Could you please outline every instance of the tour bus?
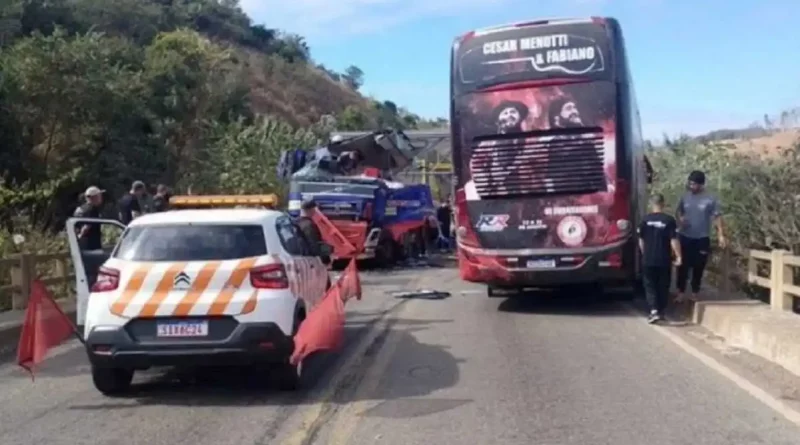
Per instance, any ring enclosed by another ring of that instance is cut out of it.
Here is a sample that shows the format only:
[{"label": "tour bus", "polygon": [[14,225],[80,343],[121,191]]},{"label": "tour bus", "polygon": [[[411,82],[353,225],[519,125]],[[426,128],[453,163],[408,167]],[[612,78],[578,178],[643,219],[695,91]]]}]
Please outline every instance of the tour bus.
[{"label": "tour bus", "polygon": [[620,25],[614,18],[538,20],[469,32],[454,41],[451,63],[451,130],[458,260],[462,280],[487,284],[489,296],[497,296],[529,288],[556,287],[569,284],[583,284],[632,289],[640,277],[639,254],[634,231],[645,212],[647,188],[651,175],[644,151],[640,119]]}]

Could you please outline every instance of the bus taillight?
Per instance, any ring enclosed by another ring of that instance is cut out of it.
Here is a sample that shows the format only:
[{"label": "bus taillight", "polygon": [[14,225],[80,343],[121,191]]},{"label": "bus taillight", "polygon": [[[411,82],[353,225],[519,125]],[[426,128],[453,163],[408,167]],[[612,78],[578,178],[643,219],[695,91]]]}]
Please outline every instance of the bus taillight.
[{"label": "bus taillight", "polygon": [[619,179],[616,184],[613,201],[608,214],[611,225],[606,236],[606,242],[613,242],[628,234],[632,228],[632,224],[630,220],[630,209],[631,201],[629,182],[623,179]]},{"label": "bus taillight", "polygon": [[465,202],[457,202],[456,205],[455,213],[457,228],[456,232],[458,241],[459,242],[472,247],[479,247],[479,243],[477,235],[473,229],[470,221]]}]

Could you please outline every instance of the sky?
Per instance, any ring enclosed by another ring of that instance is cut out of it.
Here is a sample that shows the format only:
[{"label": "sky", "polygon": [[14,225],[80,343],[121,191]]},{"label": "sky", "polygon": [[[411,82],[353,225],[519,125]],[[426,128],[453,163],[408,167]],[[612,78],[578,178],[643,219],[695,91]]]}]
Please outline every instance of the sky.
[{"label": "sky", "polygon": [[762,120],[765,113],[777,114],[786,109],[800,106],[800,11],[799,0],[396,0],[240,0],[242,6],[256,23],[306,36],[314,61],[341,72],[349,65],[356,65],[365,72],[363,91],[382,100],[390,100],[426,118],[449,117],[449,55],[454,38],[469,31],[495,25],[552,17],[612,16],[619,20],[623,30],[646,137],[653,139],[685,133],[695,135],[722,128],[737,128]]}]

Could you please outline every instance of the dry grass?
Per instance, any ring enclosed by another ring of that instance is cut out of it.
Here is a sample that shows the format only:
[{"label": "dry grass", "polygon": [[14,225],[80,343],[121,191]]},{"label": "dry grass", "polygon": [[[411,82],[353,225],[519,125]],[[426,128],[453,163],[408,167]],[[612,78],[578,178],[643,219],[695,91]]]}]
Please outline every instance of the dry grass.
[{"label": "dry grass", "polygon": [[749,156],[760,156],[764,155],[769,156],[779,154],[782,150],[790,147],[800,139],[800,129],[791,129],[789,130],[780,130],[768,136],[743,139],[734,139],[715,141],[712,145],[728,146],[733,147],[738,153]]},{"label": "dry grass", "polygon": [[327,114],[339,114],[349,105],[368,107],[369,103],[364,97],[340,83],[334,81],[324,73],[310,65],[288,63],[278,57],[268,57],[254,52],[246,51],[245,61],[251,90],[250,97],[252,109],[258,113],[275,115],[298,127],[306,127],[319,121],[320,117]]}]

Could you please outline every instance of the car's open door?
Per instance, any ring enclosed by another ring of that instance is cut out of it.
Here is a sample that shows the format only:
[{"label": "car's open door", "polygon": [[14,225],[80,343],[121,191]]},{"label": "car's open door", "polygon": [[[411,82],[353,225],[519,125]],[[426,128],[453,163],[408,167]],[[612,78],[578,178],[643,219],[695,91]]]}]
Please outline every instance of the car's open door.
[{"label": "car's open door", "polygon": [[[96,279],[98,270],[110,256],[126,226],[116,220],[91,218],[69,218],[66,223],[66,229],[71,257],[75,272],[75,285],[77,300],[76,316],[78,325],[83,326],[87,309],[90,290]],[[82,248],[77,236],[79,228],[85,224],[100,224],[103,242],[103,248],[98,250],[87,250]]]}]

